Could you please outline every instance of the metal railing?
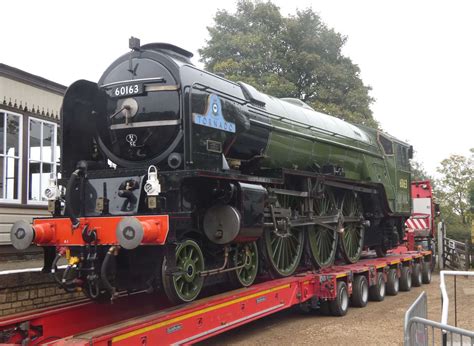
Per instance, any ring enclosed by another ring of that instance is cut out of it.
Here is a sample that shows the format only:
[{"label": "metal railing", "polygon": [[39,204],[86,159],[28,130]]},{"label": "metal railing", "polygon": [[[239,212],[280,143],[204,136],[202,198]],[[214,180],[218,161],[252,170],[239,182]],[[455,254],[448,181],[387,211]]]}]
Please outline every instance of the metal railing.
[{"label": "metal railing", "polygon": [[423,318],[419,317],[412,317],[407,324],[407,331],[405,334],[405,341],[404,345],[409,346],[415,345],[418,346],[443,344],[444,345],[474,345],[474,332]]},{"label": "metal railing", "polygon": [[[420,295],[405,313],[404,332],[404,338],[405,336],[404,345],[411,345],[413,344],[418,345],[425,345],[425,343],[427,332],[427,327],[422,324],[416,324],[414,327],[411,321],[417,318],[427,319],[427,294],[423,291]],[[416,341],[414,343],[410,341]]]},{"label": "metal railing", "polygon": [[[449,299],[446,288],[445,277],[448,276],[474,276],[474,272],[460,271],[440,271],[440,287],[442,295],[442,311],[441,322],[437,322],[427,319],[427,297],[424,291],[420,295],[410,307],[405,314],[404,332],[404,345],[433,345],[437,344],[448,345],[469,345],[474,346],[474,332],[454,326],[448,325],[448,319]],[[455,313],[457,308],[455,305]]]}]

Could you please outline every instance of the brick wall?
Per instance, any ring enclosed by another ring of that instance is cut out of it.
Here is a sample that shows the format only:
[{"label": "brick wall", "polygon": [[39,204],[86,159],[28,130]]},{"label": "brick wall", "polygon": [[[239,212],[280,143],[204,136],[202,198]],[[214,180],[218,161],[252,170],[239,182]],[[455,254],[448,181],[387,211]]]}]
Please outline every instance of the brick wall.
[{"label": "brick wall", "polygon": [[38,272],[30,272],[28,273],[23,273],[0,275],[0,316],[4,316],[44,307],[61,303],[73,301],[84,297],[83,293],[67,293],[58,287],[54,280],[49,275]]}]

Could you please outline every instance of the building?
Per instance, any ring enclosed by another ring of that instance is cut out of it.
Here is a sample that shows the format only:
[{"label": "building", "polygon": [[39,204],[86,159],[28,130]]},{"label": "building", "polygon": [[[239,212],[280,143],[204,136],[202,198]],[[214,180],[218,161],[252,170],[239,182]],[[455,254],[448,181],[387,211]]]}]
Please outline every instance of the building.
[{"label": "building", "polygon": [[10,244],[10,226],[19,219],[31,220],[34,216],[47,215],[47,202],[42,193],[49,183],[50,175],[56,172],[59,164],[60,154],[58,136],[60,130],[59,123],[60,110],[66,87],[43,78],[4,64],[0,64],[0,245]]}]

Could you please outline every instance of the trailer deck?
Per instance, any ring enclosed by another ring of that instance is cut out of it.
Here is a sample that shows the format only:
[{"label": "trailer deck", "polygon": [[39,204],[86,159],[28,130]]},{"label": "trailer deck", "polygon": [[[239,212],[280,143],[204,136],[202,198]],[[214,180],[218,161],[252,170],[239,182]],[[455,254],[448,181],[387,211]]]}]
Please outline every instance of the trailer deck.
[{"label": "trailer deck", "polygon": [[88,345],[173,344],[191,344],[203,340],[284,309],[294,306],[299,306],[306,309],[326,309],[329,314],[341,316],[347,312],[349,299],[355,304],[359,302],[353,297],[364,298],[363,290],[359,288],[359,283],[366,281],[370,288],[376,287],[384,278],[383,295],[385,295],[385,284],[389,283],[391,274],[399,278],[400,290],[409,275],[411,284],[412,269],[428,268],[422,264],[431,261],[431,252],[427,251],[391,253],[385,258],[368,258],[351,265],[337,265],[318,271],[300,273],[291,277],[266,281],[251,286],[197,300],[191,303],[170,307],[168,303],[156,295],[140,295],[125,297],[110,305],[99,304],[89,301],[0,319],[0,342],[9,343],[16,343],[28,341],[32,344],[71,345]]}]

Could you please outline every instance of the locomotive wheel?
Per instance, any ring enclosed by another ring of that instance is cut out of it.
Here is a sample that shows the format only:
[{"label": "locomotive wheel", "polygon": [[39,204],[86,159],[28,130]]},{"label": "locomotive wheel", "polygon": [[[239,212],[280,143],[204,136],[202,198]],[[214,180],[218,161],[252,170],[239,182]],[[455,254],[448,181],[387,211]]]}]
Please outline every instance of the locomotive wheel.
[{"label": "locomotive wheel", "polygon": [[292,275],[298,267],[302,256],[304,240],[304,232],[297,228],[288,228],[288,229],[284,231],[265,230],[262,239],[264,255],[271,274],[276,277],[284,277]]},{"label": "locomotive wheel", "polygon": [[177,272],[172,274],[165,274],[168,267],[166,257],[164,258],[162,268],[162,277],[163,287],[168,298],[174,303],[188,302],[194,300],[200,293],[205,279],[198,274],[205,269],[204,258],[201,250],[199,246],[194,240],[189,239],[180,243],[176,248],[176,268]]},{"label": "locomotive wheel", "polygon": [[[320,225],[307,226],[306,233],[306,238],[305,242],[307,251],[311,259],[314,266],[318,268],[322,268],[330,266],[334,263],[335,257],[337,250],[337,233],[336,229],[332,230]],[[334,195],[329,189],[326,189],[322,198],[316,199],[314,203],[314,212],[316,216],[328,216],[334,214],[336,209]]]},{"label": "locomotive wheel", "polygon": [[240,266],[244,265],[243,267],[234,271],[229,272],[229,278],[234,287],[238,285],[246,287],[252,285],[256,278],[258,270],[258,250],[256,242],[251,242],[253,243],[238,244],[233,257],[233,266]]},{"label": "locomotive wheel", "polygon": [[[300,263],[304,247],[304,233],[303,228],[291,227],[289,220],[280,219],[281,223],[277,229],[266,229],[259,241],[261,252],[264,262],[267,266],[272,277],[284,277],[292,275],[296,270]],[[293,208],[298,208],[299,200],[289,196],[278,196],[278,206],[282,208],[287,208],[293,210]]]},{"label": "locomotive wheel", "polygon": [[[339,245],[342,256],[347,263],[356,263],[360,258],[364,243],[364,228],[359,221],[344,222],[344,230],[339,238]],[[351,191],[344,194],[342,201],[342,212],[344,217],[353,219],[362,216],[362,206],[360,200],[355,193]]]},{"label": "locomotive wheel", "polygon": [[387,249],[382,245],[377,245],[375,248],[376,255],[379,259],[380,258],[386,257],[387,253]]}]

